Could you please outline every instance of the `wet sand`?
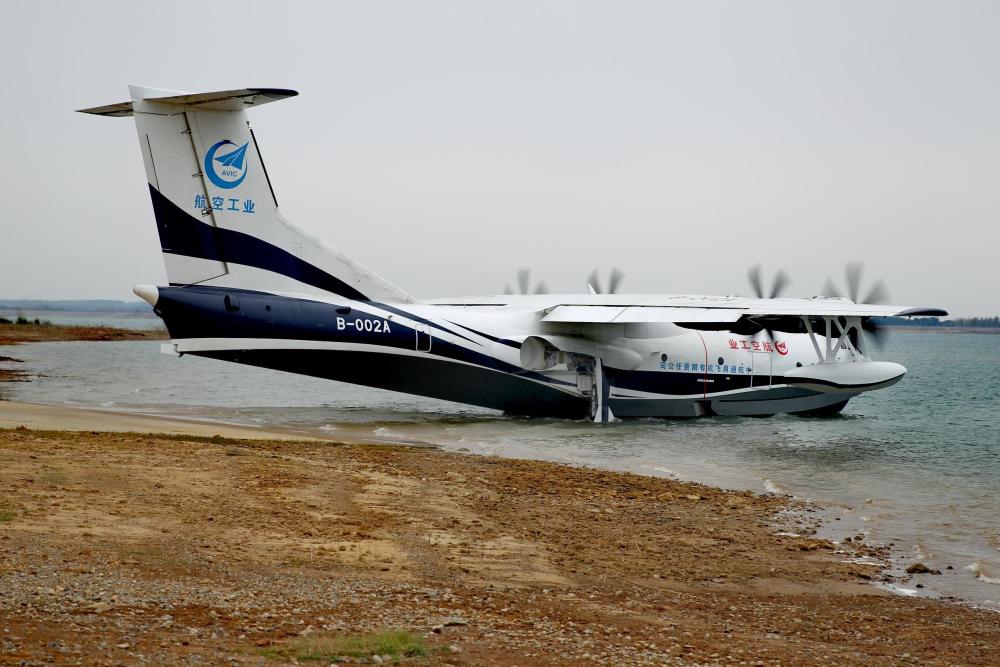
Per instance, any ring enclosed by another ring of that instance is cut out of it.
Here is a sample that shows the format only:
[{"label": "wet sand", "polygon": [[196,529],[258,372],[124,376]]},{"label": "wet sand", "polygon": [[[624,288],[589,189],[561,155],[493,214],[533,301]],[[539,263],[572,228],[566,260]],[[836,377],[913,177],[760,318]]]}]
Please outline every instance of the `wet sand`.
[{"label": "wet sand", "polygon": [[215,436],[229,438],[282,440],[309,440],[313,438],[276,429],[259,429],[248,426],[230,425],[214,422],[104,410],[28,403],[0,400],[0,428],[11,429],[21,426],[33,429],[60,431],[91,431],[137,433],[155,433],[171,435],[186,435],[211,438]]},{"label": "wet sand", "polygon": [[[235,427],[0,402],[0,463],[0,664],[179,664],[292,664],[306,642],[385,629],[406,629],[424,638],[429,656],[411,661],[420,664],[489,665],[672,664],[995,664],[1000,628],[998,614],[927,600],[888,595],[870,585],[879,568],[844,561],[874,552],[861,544],[836,547],[811,536],[810,508],[792,506],[791,501],[667,480],[551,464],[448,453],[426,448],[268,439],[272,434],[248,428],[258,439],[224,439]],[[127,432],[131,427],[175,433],[169,436]]]}]

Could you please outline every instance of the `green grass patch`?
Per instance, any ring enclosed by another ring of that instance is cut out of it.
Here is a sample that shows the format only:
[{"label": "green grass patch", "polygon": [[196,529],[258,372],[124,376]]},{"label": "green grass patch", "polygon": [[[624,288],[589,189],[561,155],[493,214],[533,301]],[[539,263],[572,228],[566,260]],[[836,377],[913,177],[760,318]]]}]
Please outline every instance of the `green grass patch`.
[{"label": "green grass patch", "polygon": [[15,516],[14,512],[10,510],[0,510],[0,523],[8,522],[12,520]]},{"label": "green grass patch", "polygon": [[[13,323],[17,325],[26,326],[32,325],[36,326],[49,327],[53,326],[52,322],[48,320],[41,320],[39,317],[32,320],[22,316],[18,316],[16,320]],[[7,324],[11,323],[10,320],[4,319],[2,323]]]},{"label": "green grass patch", "polygon": [[287,659],[292,658],[303,661],[337,662],[338,658],[367,658],[373,655],[388,656],[394,661],[410,658],[422,658],[431,654],[425,640],[420,635],[402,630],[393,630],[375,633],[354,635],[323,635],[319,634],[295,639],[283,645],[271,647],[263,650],[264,656]]}]

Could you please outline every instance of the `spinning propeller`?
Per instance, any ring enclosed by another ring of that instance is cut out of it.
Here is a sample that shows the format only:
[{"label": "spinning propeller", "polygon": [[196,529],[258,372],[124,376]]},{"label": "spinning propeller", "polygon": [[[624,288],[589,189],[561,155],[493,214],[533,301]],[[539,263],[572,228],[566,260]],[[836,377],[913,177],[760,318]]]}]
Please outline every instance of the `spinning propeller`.
[{"label": "spinning propeller", "polygon": [[623,273],[618,267],[613,267],[609,275],[608,286],[607,291],[603,290],[600,281],[598,272],[596,268],[591,272],[588,278],[588,290],[593,294],[616,294],[624,277]]},{"label": "spinning propeller", "polygon": [[[526,268],[521,268],[517,274],[517,283],[519,290],[518,294],[524,295],[533,294],[545,294],[549,292],[543,280],[538,282],[533,292],[529,291],[530,277],[530,269]],[[512,294],[516,293],[511,288],[509,284],[505,285],[504,294]]]},{"label": "spinning propeller", "polygon": [[[864,304],[884,304],[892,300],[884,281],[880,280],[876,281],[864,297],[860,298],[861,277],[865,266],[862,262],[849,262],[845,268],[845,277],[847,288],[847,297],[855,303]],[[870,337],[877,347],[882,348],[886,342],[887,330],[869,318],[861,318],[862,327],[866,333],[866,337]],[[836,297],[840,298],[844,296],[830,279],[826,280],[821,295],[828,297]],[[851,342],[857,347],[857,334],[852,329],[851,336]]]},{"label": "spinning propeller", "polygon": [[753,290],[754,294],[757,298],[778,298],[791,282],[790,278],[784,270],[780,270],[775,274],[770,292],[765,296],[761,274],[761,264],[758,263],[749,269],[748,274],[748,279]]},{"label": "spinning propeller", "polygon": [[[747,275],[755,296],[762,299],[766,298],[771,299],[778,298],[791,282],[791,279],[785,271],[780,269],[774,276],[770,291],[765,294],[761,272],[761,264],[759,263],[750,268]],[[774,342],[773,330],[764,326],[763,330],[770,341]]]}]

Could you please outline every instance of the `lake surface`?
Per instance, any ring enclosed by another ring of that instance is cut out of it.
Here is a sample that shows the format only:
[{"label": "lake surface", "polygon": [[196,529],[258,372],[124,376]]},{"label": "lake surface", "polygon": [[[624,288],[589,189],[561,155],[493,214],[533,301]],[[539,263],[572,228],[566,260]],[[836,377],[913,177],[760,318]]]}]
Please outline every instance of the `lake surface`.
[{"label": "lake surface", "polygon": [[492,411],[186,356],[181,358],[160,354],[158,342],[44,343],[0,348],[0,354],[25,360],[8,366],[35,374],[33,381],[0,385],[0,396],[14,400],[96,407],[290,429],[303,433],[432,443],[447,449],[595,466],[766,492],[786,492],[828,507],[827,533],[834,536],[864,532],[871,543],[893,544],[898,567],[918,559],[946,574],[918,579],[928,587],[917,592],[914,581],[900,585],[922,595],[951,595],[1000,610],[1000,337],[991,335],[895,333],[880,358],[902,362],[910,371],[899,385],[853,399],[840,417],[711,418],[687,420],[635,420],[609,424],[505,417]]}]

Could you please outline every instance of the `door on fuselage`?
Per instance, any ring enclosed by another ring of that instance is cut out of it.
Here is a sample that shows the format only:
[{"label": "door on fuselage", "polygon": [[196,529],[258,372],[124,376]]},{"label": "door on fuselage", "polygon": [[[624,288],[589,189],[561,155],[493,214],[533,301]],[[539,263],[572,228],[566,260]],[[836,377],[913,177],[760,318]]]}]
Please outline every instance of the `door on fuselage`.
[{"label": "door on fuselage", "polygon": [[432,342],[432,336],[429,327],[425,325],[416,325],[416,351],[424,352],[428,352],[431,350]]},{"label": "door on fuselage", "polygon": [[753,352],[751,361],[752,365],[751,370],[751,386],[755,388],[761,387],[765,388],[769,388],[771,384],[771,355],[767,353]]}]

